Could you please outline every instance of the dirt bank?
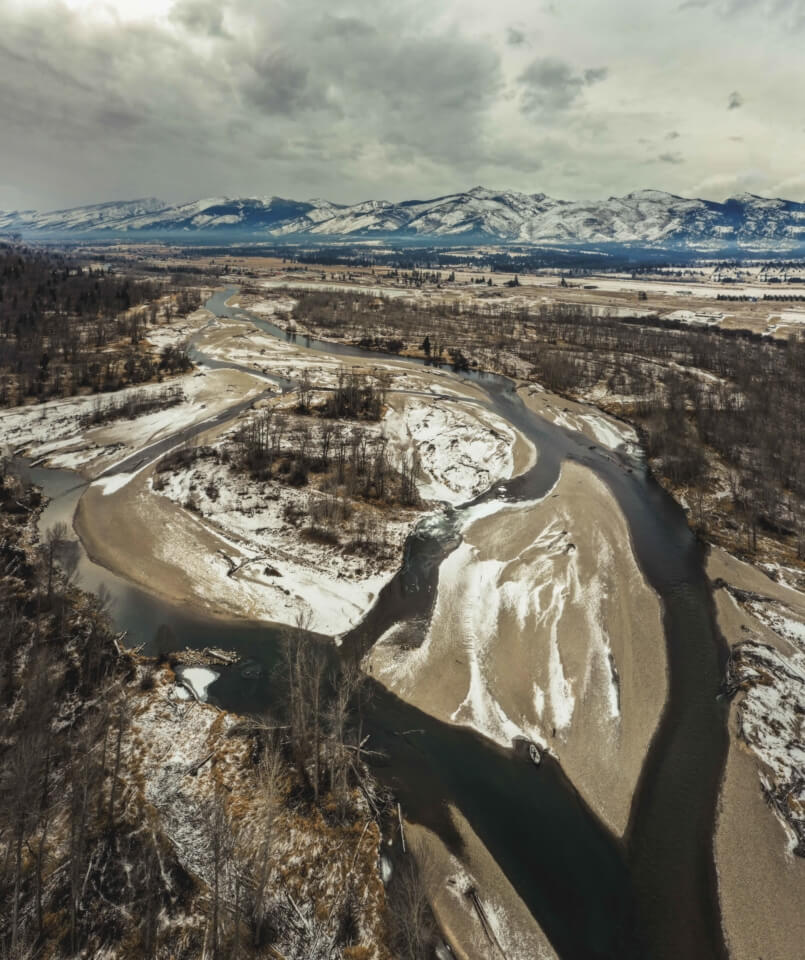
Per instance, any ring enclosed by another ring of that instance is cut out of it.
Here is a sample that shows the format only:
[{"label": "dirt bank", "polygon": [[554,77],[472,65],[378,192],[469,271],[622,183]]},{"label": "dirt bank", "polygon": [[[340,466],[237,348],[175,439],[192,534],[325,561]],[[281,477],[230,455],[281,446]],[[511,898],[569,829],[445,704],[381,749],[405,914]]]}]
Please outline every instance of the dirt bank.
[{"label": "dirt bank", "polygon": [[[791,835],[763,797],[761,775],[767,775],[775,756],[766,757],[755,741],[739,736],[743,698],[753,693],[739,691],[732,703],[729,720],[730,742],[727,765],[722,785],[715,842],[722,919],[732,958],[736,960],[789,960],[802,955],[805,933],[805,859],[791,853]],[[805,623],[805,595],[769,580],[762,572],[714,547],[708,560],[708,575],[737,589],[772,598],[786,606],[775,608]],[[719,625],[730,646],[743,642],[756,643],[773,648],[782,655],[791,657],[791,645],[723,587],[715,592]],[[759,611],[774,609],[763,603]],[[771,720],[782,724],[784,715]]]},{"label": "dirt bank", "polygon": [[[548,960],[555,960],[556,956],[549,942],[529,911],[483,844],[459,812],[451,807],[452,819],[464,845],[460,862],[451,854],[438,836],[419,825],[406,825],[406,838],[423,863],[423,874],[430,894],[431,904],[440,927],[459,960]],[[485,930],[476,908],[467,893],[471,889],[475,891],[489,926],[491,938]]]}]

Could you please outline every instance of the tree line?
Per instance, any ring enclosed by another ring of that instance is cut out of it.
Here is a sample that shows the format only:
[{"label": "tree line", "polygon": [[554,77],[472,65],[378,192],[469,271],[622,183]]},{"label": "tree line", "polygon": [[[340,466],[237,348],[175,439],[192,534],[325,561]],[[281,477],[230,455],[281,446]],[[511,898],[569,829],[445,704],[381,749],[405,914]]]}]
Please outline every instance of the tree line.
[{"label": "tree line", "polygon": [[286,291],[297,300],[296,318],[319,334],[377,346],[392,338],[402,341],[406,350],[440,363],[455,359],[457,350],[466,364],[540,382],[550,390],[583,398],[604,387],[602,403],[633,421],[642,434],[654,469],[673,485],[688,487],[699,506],[697,521],[703,528],[713,527],[703,508],[708,494],[714,487],[716,458],[729,475],[729,516],[714,518],[732,525],[739,549],[754,552],[760,531],[789,545],[801,559],[805,555],[805,339],[801,334],[784,341],[741,330],[698,328],[657,317],[601,317],[589,306],[567,303],[544,303],[513,307],[495,302],[429,303],[348,291]]},{"label": "tree line", "polygon": [[45,399],[52,396],[73,395],[81,390],[100,391],[153,380],[163,369],[172,372],[181,368],[187,359],[171,352],[157,358],[141,346],[149,325],[190,313],[200,305],[199,292],[185,288],[172,290],[164,285],[73,263],[60,255],[0,249],[0,405],[19,404],[27,398]]}]

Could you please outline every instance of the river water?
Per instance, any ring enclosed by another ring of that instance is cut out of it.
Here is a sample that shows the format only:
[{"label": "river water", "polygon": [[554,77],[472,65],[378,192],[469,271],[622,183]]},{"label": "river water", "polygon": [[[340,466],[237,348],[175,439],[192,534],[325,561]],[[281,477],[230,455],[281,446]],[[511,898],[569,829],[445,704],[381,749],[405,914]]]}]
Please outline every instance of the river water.
[{"label": "river water", "polygon": [[[533,914],[563,960],[595,958],[725,958],[712,849],[716,805],[727,745],[726,705],[718,696],[727,653],[716,628],[702,548],[691,535],[680,507],[637,464],[574,433],[543,421],[526,408],[505,377],[465,373],[487,392],[490,407],[523,432],[539,449],[537,464],[523,476],[498,485],[484,496],[526,501],[544,495],[556,481],[563,461],[573,459],[586,465],[608,484],[625,515],[639,565],[663,602],[669,666],[669,701],[645,763],[625,839],[617,840],[583,802],[556,762],[546,757],[539,769],[512,750],[504,750],[471,731],[437,722],[374,684],[365,724],[373,748],[389,756],[374,772],[394,789],[408,818],[434,829],[456,853],[461,848],[447,812],[448,803],[460,810]],[[174,648],[216,646],[237,651],[242,662],[225,669],[208,693],[219,705],[240,713],[270,709],[279,694],[272,674],[281,650],[281,629],[261,624],[227,624],[174,608],[95,565],[84,555],[78,568],[83,588],[97,591],[103,582],[113,597],[112,616],[129,641],[151,650],[158,626],[170,625]],[[422,523],[407,541],[403,566],[362,623],[344,641],[362,651],[399,619],[426,623],[434,604],[439,565],[456,543],[461,508]],[[35,469],[32,476],[53,499],[42,517],[42,530],[58,520],[71,520],[83,487],[72,472]],[[206,305],[216,315],[246,318],[267,333],[284,339],[288,335],[263,317],[225,304],[235,289],[217,292]],[[360,349],[298,336],[298,345],[330,355],[371,359]]]}]

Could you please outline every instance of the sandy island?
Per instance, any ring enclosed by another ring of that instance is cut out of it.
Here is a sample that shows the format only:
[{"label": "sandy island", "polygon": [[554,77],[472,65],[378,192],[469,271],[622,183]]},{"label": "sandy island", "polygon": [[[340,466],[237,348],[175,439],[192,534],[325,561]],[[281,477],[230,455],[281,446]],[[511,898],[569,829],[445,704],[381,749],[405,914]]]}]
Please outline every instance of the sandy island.
[{"label": "sandy island", "polygon": [[[765,766],[761,757],[737,736],[738,712],[743,694],[739,692],[732,704],[729,717],[730,743],[725,775],[722,782],[715,847],[723,925],[731,956],[738,960],[793,960],[805,951],[805,858],[791,854],[789,835],[764,799],[759,775]],[[785,603],[788,611],[805,623],[805,595],[769,580],[762,572],[714,547],[708,559],[708,574],[742,590],[749,590]],[[730,645],[752,638],[790,655],[790,649],[775,632],[735,601],[726,589],[715,590],[719,626]]]},{"label": "sandy island", "polygon": [[471,726],[504,746],[521,735],[552,751],[585,798],[616,834],[624,833],[639,773],[667,696],[666,651],[659,598],[646,582],[633,556],[626,523],[611,493],[588,468],[567,462],[555,488],[539,503],[485,503],[465,524],[462,543],[442,564],[432,624],[420,646],[412,646],[405,626],[392,628],[367,656],[367,668],[396,694],[443,721]]}]

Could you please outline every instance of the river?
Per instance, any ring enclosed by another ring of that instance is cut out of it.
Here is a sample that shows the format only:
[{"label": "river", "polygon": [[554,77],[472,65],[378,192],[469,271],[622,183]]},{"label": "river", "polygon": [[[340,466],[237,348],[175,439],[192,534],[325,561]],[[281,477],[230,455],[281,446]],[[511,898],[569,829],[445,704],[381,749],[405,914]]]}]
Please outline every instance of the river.
[{"label": "river", "polygon": [[[642,772],[625,840],[616,839],[581,799],[556,762],[547,757],[540,767],[470,731],[438,722],[373,684],[366,725],[373,747],[389,756],[375,774],[394,789],[408,818],[434,829],[456,853],[461,847],[447,813],[447,804],[457,807],[500,866],[563,960],[598,958],[725,958],[713,856],[713,835],[718,791],[727,749],[726,704],[718,697],[727,651],[717,631],[702,548],[691,534],[681,509],[638,464],[539,418],[525,407],[506,377],[467,373],[488,395],[490,408],[521,430],[540,451],[535,467],[483,496],[527,501],[543,495],[556,481],[563,461],[573,459],[592,469],[611,489],[626,517],[638,563],[663,602],[669,668],[669,700]],[[84,554],[79,567],[82,587],[97,591],[103,581],[114,599],[112,615],[129,640],[151,650],[158,625],[169,624],[175,648],[217,646],[238,651],[243,662],[225,669],[208,693],[219,705],[239,713],[270,709],[277,695],[271,673],[279,655],[281,630],[269,625],[217,622],[170,606],[95,565]],[[364,650],[398,619],[427,619],[433,606],[440,562],[458,542],[455,531],[462,509],[422,523],[407,541],[403,566],[361,624],[344,641]],[[42,529],[61,519],[70,521],[83,488],[72,472],[36,469],[32,474],[53,500],[42,517]],[[225,304],[235,289],[216,292],[206,305],[214,314],[248,319],[265,332],[284,339],[288,334],[261,316]],[[361,349],[299,336],[298,345],[332,356],[369,358]],[[195,360],[209,362],[196,348]]]}]

